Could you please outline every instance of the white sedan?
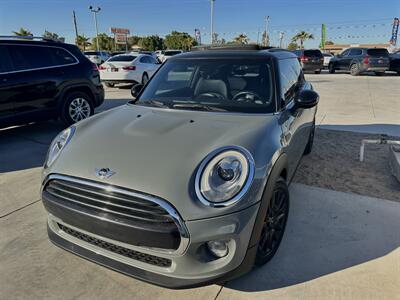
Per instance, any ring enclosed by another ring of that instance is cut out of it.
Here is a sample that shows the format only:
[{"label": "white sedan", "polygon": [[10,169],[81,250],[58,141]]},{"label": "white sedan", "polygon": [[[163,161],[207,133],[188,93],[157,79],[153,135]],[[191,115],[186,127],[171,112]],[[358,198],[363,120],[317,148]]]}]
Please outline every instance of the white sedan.
[{"label": "white sedan", "polygon": [[129,53],[131,54],[124,54],[113,56],[101,65],[99,66],[100,78],[105,84],[106,86],[111,87],[118,83],[140,83],[145,84],[159,68],[160,64],[156,59],[149,55],[143,54]]},{"label": "white sedan", "polygon": [[328,68],[329,64],[330,61],[333,56],[332,54],[328,53],[323,53],[323,59],[324,57],[323,66],[324,68]]}]

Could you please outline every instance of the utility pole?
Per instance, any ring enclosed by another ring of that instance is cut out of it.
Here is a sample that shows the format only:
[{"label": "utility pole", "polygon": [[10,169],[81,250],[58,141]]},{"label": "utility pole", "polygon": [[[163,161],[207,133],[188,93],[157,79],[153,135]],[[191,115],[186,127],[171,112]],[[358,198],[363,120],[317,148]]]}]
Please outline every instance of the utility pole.
[{"label": "utility pole", "polygon": [[265,19],[265,42],[264,40],[265,45],[264,46],[268,47],[270,43],[269,42],[269,31],[268,33],[269,21],[270,17],[268,16],[266,16]]},{"label": "utility pole", "polygon": [[75,12],[73,9],[73,21],[75,32],[76,37],[75,42],[75,44],[77,44],[78,38],[78,32],[76,18]]},{"label": "utility pole", "polygon": [[214,4],[215,0],[210,0],[211,4],[211,30],[210,28],[211,32],[210,32],[211,34],[211,44],[214,44]]},{"label": "utility pole", "polygon": [[280,32],[279,36],[280,42],[280,47],[282,50],[283,46],[284,32]]},{"label": "utility pole", "polygon": [[93,6],[89,6],[89,10],[93,13],[94,17],[96,33],[96,48],[97,46],[96,50],[98,51],[101,49],[99,49],[98,32],[97,15],[97,13],[99,13],[101,9],[102,8],[98,7],[94,8]]}]

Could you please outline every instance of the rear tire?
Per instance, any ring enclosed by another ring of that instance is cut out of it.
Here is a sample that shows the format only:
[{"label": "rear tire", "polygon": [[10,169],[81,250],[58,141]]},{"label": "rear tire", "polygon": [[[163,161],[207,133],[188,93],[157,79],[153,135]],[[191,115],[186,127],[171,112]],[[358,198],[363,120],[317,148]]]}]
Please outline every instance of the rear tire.
[{"label": "rear tire", "polygon": [[353,76],[358,76],[360,74],[360,70],[358,64],[355,63],[351,65],[350,68],[350,74]]},{"label": "rear tire", "polygon": [[335,72],[335,68],[333,64],[329,64],[328,69],[330,74],[334,74]]},{"label": "rear tire", "polygon": [[289,211],[289,193],[286,181],[281,176],[275,183],[274,189],[270,201],[264,220],[263,226],[257,247],[255,263],[256,266],[262,266],[272,259],[278,249],[284,234]]},{"label": "rear tire", "polygon": [[376,76],[383,76],[384,74],[384,72],[374,72]]},{"label": "rear tire", "polygon": [[93,115],[94,113],[93,101],[86,93],[82,92],[72,92],[67,94],[64,98],[64,102],[61,109],[61,113],[60,117],[65,125],[69,126],[79,121],[87,118]]},{"label": "rear tire", "polygon": [[400,71],[397,71],[397,75],[399,75],[400,77]]}]

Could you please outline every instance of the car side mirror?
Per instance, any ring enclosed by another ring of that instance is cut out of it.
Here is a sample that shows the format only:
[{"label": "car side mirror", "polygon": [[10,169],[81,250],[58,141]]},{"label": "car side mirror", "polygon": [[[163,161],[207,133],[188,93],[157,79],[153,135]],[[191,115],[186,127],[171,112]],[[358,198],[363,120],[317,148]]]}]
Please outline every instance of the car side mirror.
[{"label": "car side mirror", "polygon": [[311,108],[317,105],[319,101],[319,94],[312,90],[302,90],[298,95],[295,100],[296,107],[299,108]]},{"label": "car side mirror", "polygon": [[143,88],[145,86],[142,84],[138,84],[134,85],[131,89],[131,94],[134,99],[136,99],[139,94]]}]

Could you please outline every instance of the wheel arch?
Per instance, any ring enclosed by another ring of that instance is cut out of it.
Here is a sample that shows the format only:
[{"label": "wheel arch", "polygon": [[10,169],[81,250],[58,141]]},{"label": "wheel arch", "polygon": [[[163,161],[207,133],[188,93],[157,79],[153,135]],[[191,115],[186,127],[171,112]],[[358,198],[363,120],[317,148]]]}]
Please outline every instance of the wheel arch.
[{"label": "wheel arch", "polygon": [[88,95],[89,96],[93,106],[95,106],[95,96],[92,90],[89,86],[90,85],[85,85],[79,84],[81,85],[72,85],[64,88],[61,94],[60,94],[58,103],[57,108],[59,112],[63,107],[65,101],[65,97],[69,94],[75,92],[82,92]]}]

